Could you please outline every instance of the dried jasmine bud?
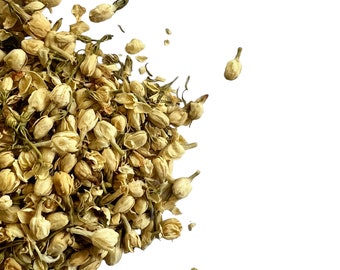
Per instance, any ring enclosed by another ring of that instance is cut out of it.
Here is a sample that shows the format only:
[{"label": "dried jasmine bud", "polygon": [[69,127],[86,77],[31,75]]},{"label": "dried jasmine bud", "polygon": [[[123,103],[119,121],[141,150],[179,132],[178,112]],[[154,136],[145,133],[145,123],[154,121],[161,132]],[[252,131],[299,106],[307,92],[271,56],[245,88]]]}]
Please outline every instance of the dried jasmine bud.
[{"label": "dried jasmine bud", "polygon": [[230,61],[228,61],[225,69],[224,76],[227,80],[234,80],[238,77],[241,72],[242,68],[242,65],[240,61],[241,51],[242,53],[242,49],[243,48],[239,47],[236,55],[234,59]]},{"label": "dried jasmine bud", "polygon": [[179,237],[181,233],[182,229],[182,226],[179,220],[175,218],[170,218],[165,220],[160,223],[161,233],[163,238],[169,240],[173,240]]},{"label": "dried jasmine bud", "polygon": [[130,54],[136,54],[143,50],[145,47],[144,43],[141,40],[133,38],[130,42],[126,44],[125,49],[126,52]]},{"label": "dried jasmine bud", "polygon": [[28,59],[27,55],[23,49],[14,49],[10,51],[3,59],[7,66],[9,68],[15,71],[20,71],[26,64]]},{"label": "dried jasmine bud", "polygon": [[180,199],[184,198],[188,196],[192,189],[191,181],[192,183],[192,181],[196,176],[200,174],[199,170],[198,172],[197,170],[194,174],[189,177],[182,177],[175,180],[172,186],[172,191],[175,196],[179,199]]}]

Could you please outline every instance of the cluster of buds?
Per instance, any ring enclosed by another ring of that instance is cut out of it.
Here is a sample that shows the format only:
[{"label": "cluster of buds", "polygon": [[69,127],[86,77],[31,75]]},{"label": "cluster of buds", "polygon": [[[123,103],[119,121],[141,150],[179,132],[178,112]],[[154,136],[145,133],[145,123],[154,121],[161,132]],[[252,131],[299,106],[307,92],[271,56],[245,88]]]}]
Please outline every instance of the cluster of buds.
[{"label": "cluster of buds", "polygon": [[[180,159],[187,150],[195,147],[197,143],[188,143],[178,130],[179,126],[189,126],[203,115],[203,106],[209,95],[204,95],[190,102],[185,101],[172,86],[163,79],[147,72],[143,80],[132,79],[133,54],[138,62],[146,58],[138,54],[146,46],[138,39],[132,39],[125,47],[126,55],[102,52],[100,44],[112,38],[109,33],[97,41],[83,34],[91,28],[81,19],[87,10],[76,3],[71,10],[76,22],[70,26],[69,31],[59,31],[62,23],[61,19],[53,23],[44,14],[60,4],[62,0],[0,0],[0,121],[0,269],[97,269],[103,260],[110,266],[118,263],[123,254],[132,252],[137,248],[144,250],[157,238],[172,240],[181,236],[182,224],[174,215],[181,214],[175,203],[188,196],[192,189],[192,180],[198,175],[198,171],[187,177],[173,178],[173,161]],[[108,19],[127,4],[128,0],[118,0],[111,4],[100,4],[88,12],[90,21],[97,23]],[[170,211],[174,217],[163,219],[164,211]],[[75,49],[83,44],[83,49]]]}]

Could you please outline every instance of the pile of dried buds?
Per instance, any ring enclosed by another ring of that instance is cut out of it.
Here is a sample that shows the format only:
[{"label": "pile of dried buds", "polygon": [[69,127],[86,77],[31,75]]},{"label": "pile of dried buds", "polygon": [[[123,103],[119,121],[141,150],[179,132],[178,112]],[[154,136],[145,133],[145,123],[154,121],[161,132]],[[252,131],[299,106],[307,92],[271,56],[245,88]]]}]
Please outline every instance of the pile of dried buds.
[{"label": "pile of dried buds", "polygon": [[[192,179],[198,175],[198,171],[189,176],[176,179],[172,177],[173,161],[182,157],[186,150],[195,147],[197,143],[188,143],[178,131],[178,126],[188,126],[202,115],[207,94],[194,101],[186,102],[171,85],[158,77],[153,77],[148,70],[141,81],[131,79],[133,60],[130,56],[144,49],[144,44],[137,38],[126,44],[126,56],[103,52],[100,47],[101,43],[112,38],[111,34],[97,40],[82,34],[90,28],[81,18],[86,12],[85,8],[75,4],[71,11],[77,21],[69,27],[69,31],[59,31],[62,19],[53,23],[45,17],[44,12],[53,9],[62,0],[0,0],[0,233],[0,269],[97,269],[103,260],[109,265],[115,265],[124,253],[133,252],[135,248],[145,249],[155,238],[174,239],[180,236],[182,225],[175,215],[181,214],[175,204],[190,193]],[[119,0],[112,4],[102,4],[92,9],[88,14],[91,21],[95,23],[108,19],[118,10],[126,5],[127,1]],[[162,219],[165,211],[171,212],[174,217]],[[84,49],[76,50],[77,44],[83,44]]]}]

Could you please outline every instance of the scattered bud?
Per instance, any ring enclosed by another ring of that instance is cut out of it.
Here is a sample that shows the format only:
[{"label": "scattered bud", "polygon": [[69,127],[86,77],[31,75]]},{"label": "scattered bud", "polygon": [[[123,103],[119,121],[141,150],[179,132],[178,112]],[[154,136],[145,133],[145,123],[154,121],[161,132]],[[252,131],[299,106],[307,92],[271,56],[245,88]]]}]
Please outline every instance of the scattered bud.
[{"label": "scattered bud", "polygon": [[4,57],[4,61],[8,67],[15,71],[19,71],[26,65],[28,58],[24,50],[20,49],[13,49]]},{"label": "scattered bud", "polygon": [[243,48],[239,47],[236,55],[234,59],[230,61],[228,61],[225,69],[224,76],[227,80],[235,80],[239,75],[242,69],[242,65],[240,61],[240,56]]},{"label": "scattered bud", "polygon": [[127,53],[131,54],[135,54],[141,51],[145,48],[145,46],[141,40],[133,38],[130,42],[126,44],[125,49]]},{"label": "scattered bud", "polygon": [[162,237],[168,240],[173,240],[179,237],[182,229],[182,226],[179,220],[175,218],[170,218],[161,222],[160,225]]}]

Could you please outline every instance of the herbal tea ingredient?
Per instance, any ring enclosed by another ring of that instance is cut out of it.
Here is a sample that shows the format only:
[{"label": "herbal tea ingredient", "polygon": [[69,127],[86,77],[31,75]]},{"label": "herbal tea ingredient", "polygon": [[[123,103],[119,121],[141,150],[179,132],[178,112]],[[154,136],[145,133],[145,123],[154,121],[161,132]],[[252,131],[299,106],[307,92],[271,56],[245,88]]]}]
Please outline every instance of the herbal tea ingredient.
[{"label": "herbal tea ingredient", "polygon": [[234,59],[227,62],[225,69],[224,74],[225,79],[230,80],[235,80],[240,74],[242,69],[242,65],[240,61],[241,51],[242,53],[242,49],[240,46],[237,51],[237,53]]},{"label": "herbal tea ingredient", "polygon": [[[170,211],[174,216],[181,213],[175,203],[188,196],[192,189],[192,180],[200,174],[198,170],[191,175],[174,179],[172,175],[173,161],[181,158],[186,150],[196,147],[197,143],[188,143],[178,130],[179,126],[189,126],[202,116],[204,103],[209,95],[202,96],[188,103],[172,86],[173,81],[165,84],[163,78],[152,76],[145,63],[144,70],[145,78],[140,81],[132,79],[133,61],[131,56],[143,50],[145,46],[141,40],[133,39],[126,45],[126,56],[100,50],[101,43],[113,39],[112,35],[108,34],[97,40],[83,34],[91,28],[82,19],[87,9],[75,3],[71,11],[76,21],[65,31],[60,31],[62,19],[52,23],[44,14],[60,4],[61,0],[46,1],[0,0],[0,102],[0,269],[97,269],[102,261],[109,265],[117,264],[124,253],[133,252],[135,248],[145,249],[156,237],[172,240],[180,236],[182,229],[180,221],[174,217],[163,219],[163,212]],[[97,23],[108,19],[127,4],[127,0],[118,0],[111,4],[100,4],[88,12],[90,21]],[[148,57],[137,55],[136,62],[144,62]]]}]

